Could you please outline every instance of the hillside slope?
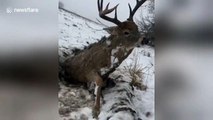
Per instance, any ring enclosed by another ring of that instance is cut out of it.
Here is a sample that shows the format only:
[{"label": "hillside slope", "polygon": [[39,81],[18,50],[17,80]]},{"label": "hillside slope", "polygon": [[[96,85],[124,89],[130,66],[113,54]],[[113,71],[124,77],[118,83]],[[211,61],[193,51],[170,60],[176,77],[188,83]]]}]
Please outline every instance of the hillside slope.
[{"label": "hillside slope", "polygon": [[[103,100],[104,102],[102,106],[100,115],[98,116],[100,120],[154,120],[154,49],[147,46],[143,46],[139,48],[135,48],[131,54],[117,69],[110,77],[115,78],[120,77],[115,80],[117,86],[103,90]],[[77,48],[82,49],[92,43],[96,42],[104,36],[108,36],[108,34],[103,30],[104,26],[99,25],[95,23],[84,19],[71,13],[65,11],[59,8],[59,62],[63,62],[68,55],[72,55],[72,49]],[[60,88],[58,96],[59,98],[59,113],[62,120],[96,120],[92,116],[92,108],[94,100],[93,96],[86,90],[82,87],[72,85],[66,86],[59,82]],[[139,82],[147,87],[146,91],[130,85],[131,81],[132,81],[131,77],[128,73],[127,68],[132,68],[136,64],[138,68],[141,68],[143,72],[142,77],[139,77]]]}]

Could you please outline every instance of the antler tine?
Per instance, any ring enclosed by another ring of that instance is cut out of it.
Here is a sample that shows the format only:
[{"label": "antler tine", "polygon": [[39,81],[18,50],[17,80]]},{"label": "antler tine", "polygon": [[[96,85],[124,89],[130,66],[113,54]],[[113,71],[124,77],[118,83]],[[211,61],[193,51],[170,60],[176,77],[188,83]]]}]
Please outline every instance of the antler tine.
[{"label": "antler tine", "polygon": [[115,19],[117,19],[117,9],[118,3],[115,8]]},{"label": "antler tine", "polygon": [[126,20],[133,21],[133,17],[136,12],[138,9],[146,0],[139,0],[141,1],[137,0],[136,0],[136,4],[133,10],[132,9],[130,5],[131,4],[128,4],[130,12],[129,18]]},{"label": "antler tine", "polygon": [[[102,7],[103,3],[100,4],[100,1],[100,0],[97,0],[98,10],[99,11],[101,11],[103,7],[103,5]],[[104,2],[102,0],[101,1],[102,2]]]},{"label": "antler tine", "polygon": [[[118,4],[114,7],[110,9],[109,10],[109,5],[110,3],[107,4],[105,9],[103,11],[103,0],[99,1],[101,0],[98,0],[98,6],[99,16],[104,19],[111,22],[117,24],[115,25],[119,25],[121,23],[117,18],[117,8],[119,4]],[[114,11],[115,9],[115,14],[114,18],[111,18],[107,16],[106,15]]]}]

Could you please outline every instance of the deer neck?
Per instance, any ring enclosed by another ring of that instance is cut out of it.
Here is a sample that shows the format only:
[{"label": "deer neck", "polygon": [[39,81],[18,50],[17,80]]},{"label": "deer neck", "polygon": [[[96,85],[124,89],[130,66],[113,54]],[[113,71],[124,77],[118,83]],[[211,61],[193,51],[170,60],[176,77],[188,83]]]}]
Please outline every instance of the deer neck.
[{"label": "deer neck", "polygon": [[122,61],[127,58],[129,54],[130,54],[134,47],[133,45],[127,46],[123,43],[124,41],[124,39],[119,38],[115,38],[111,36],[105,41],[105,42],[107,46],[111,52],[111,67],[115,65],[112,64],[117,64],[117,65],[121,64]]},{"label": "deer neck", "polygon": [[127,51],[131,51],[134,47],[136,45],[128,45],[128,46],[124,44],[124,40],[120,38],[117,38],[113,36],[110,36],[105,42],[105,43],[111,50],[121,48],[126,50]]}]

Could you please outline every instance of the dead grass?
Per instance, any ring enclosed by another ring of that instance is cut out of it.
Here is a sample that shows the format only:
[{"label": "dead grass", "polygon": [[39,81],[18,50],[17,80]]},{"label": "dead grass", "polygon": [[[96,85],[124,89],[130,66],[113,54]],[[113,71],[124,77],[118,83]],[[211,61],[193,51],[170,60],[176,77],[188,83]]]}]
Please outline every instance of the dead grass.
[{"label": "dead grass", "polygon": [[143,74],[143,69],[142,65],[139,64],[139,58],[137,54],[135,55],[134,56],[134,60],[133,58],[134,62],[133,63],[129,65],[124,67],[124,71],[127,72],[127,73],[131,80],[130,84],[133,86],[134,86],[138,89],[143,90],[145,91],[147,88],[146,84],[145,86],[143,80],[144,79]]}]

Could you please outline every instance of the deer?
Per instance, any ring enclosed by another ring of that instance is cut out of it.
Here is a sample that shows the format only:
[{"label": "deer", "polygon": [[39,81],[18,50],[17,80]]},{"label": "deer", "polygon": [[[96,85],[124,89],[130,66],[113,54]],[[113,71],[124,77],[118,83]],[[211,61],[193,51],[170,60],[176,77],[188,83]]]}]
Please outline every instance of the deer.
[{"label": "deer", "polygon": [[[113,23],[117,26],[110,28],[108,37],[104,37],[98,42],[94,43],[87,49],[83,50],[77,54],[65,60],[65,70],[68,75],[72,76],[70,81],[76,81],[84,83],[95,83],[95,100],[94,104],[93,111],[97,113],[97,116],[100,112],[100,108],[101,90],[104,84],[103,76],[107,76],[115,70],[129,55],[132,51],[135,46],[139,43],[140,34],[138,28],[136,24],[133,20],[133,17],[139,8],[146,0],[136,0],[136,4],[133,10],[128,3],[130,13],[129,17],[126,21],[122,22],[117,18],[117,8],[119,4],[110,9],[109,10],[110,1],[103,10],[103,0],[97,0],[98,11],[100,18]],[[114,18],[107,16],[108,14],[114,12],[115,12]]]}]

